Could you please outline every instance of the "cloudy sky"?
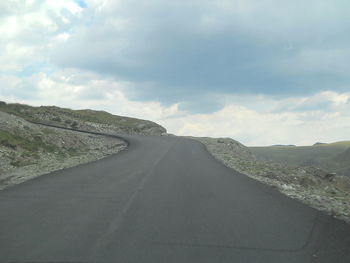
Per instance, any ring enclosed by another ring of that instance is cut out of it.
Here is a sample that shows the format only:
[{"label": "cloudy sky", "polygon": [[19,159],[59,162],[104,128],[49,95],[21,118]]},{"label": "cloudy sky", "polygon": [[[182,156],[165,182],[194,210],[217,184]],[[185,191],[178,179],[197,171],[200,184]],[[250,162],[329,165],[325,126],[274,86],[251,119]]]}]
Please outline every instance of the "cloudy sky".
[{"label": "cloudy sky", "polygon": [[0,100],[38,105],[56,105],[75,109],[88,108],[108,111],[112,113],[153,120],[165,126],[171,134],[220,137],[231,137],[249,145],[294,144],[301,145],[350,139],[350,2],[346,0],[181,0],[174,1],[154,0],[142,1],[138,0],[9,0],[0,2]]}]

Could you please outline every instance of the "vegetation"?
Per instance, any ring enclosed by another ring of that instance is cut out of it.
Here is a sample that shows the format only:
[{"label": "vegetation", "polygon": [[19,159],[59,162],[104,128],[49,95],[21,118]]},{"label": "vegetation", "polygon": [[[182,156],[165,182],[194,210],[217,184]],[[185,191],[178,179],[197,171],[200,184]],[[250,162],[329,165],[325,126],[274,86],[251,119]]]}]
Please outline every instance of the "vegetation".
[{"label": "vegetation", "polygon": [[4,130],[0,130],[0,146],[5,147],[13,153],[12,160],[10,163],[11,165],[16,167],[20,167],[28,165],[35,163],[39,158],[39,152],[46,153],[60,153],[60,149],[56,145],[47,143],[43,141],[40,135],[38,134],[31,136],[26,136],[14,134]]},{"label": "vegetation", "polygon": [[19,147],[25,150],[33,152],[39,151],[41,149],[50,152],[54,152],[58,148],[53,145],[48,144],[42,141],[41,137],[38,135],[35,136],[31,139],[25,138],[8,132],[3,130],[0,130],[0,146],[4,146],[9,148],[16,149]]}]

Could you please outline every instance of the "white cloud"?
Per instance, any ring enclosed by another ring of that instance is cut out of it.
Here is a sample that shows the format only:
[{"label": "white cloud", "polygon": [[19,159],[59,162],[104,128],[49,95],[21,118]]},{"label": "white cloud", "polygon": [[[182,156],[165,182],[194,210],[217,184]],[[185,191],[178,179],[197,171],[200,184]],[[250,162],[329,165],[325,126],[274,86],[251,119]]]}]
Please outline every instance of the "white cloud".
[{"label": "white cloud", "polygon": [[73,28],[80,17],[83,9],[72,0],[48,1],[29,1],[13,0],[11,1],[3,1],[0,6],[3,10],[0,14],[0,57],[1,63],[0,68],[0,72],[8,73],[12,73],[20,71],[27,66],[34,63],[38,63],[49,60],[47,56],[49,48],[53,48],[54,46],[67,40],[69,35],[69,31]]},{"label": "white cloud", "polygon": [[[161,123],[167,127],[169,131],[181,135],[188,135],[218,137],[230,137],[238,140],[248,145],[262,145],[285,144],[309,145],[318,141],[331,142],[341,140],[348,140],[350,132],[350,105],[349,103],[350,93],[339,94],[334,92],[329,91],[317,94],[313,96],[301,98],[292,98],[279,100],[265,97],[250,96],[250,100],[259,104],[266,104],[266,109],[257,111],[251,108],[246,103],[242,104],[239,100],[229,103],[222,109],[216,112],[209,114],[189,114],[183,117],[161,120]],[[331,109],[317,109],[302,111],[287,110],[279,112],[268,110],[277,107],[289,108],[291,103],[304,104],[314,101],[326,103],[331,103]]]},{"label": "white cloud", "polygon": [[[54,105],[76,109],[88,108],[99,110],[105,110],[115,114],[148,119],[156,121],[160,119],[175,116],[181,113],[178,109],[178,104],[173,104],[169,106],[162,106],[160,102],[154,101],[145,102],[133,101],[127,98],[124,92],[130,85],[138,85],[133,83],[119,82],[112,79],[104,78],[93,73],[71,69],[68,69],[48,75],[43,73],[35,74],[29,77],[1,76],[0,81],[1,88],[0,99],[9,102],[17,102],[40,106],[41,105]],[[33,92],[33,97],[27,95]],[[35,86],[35,92],[32,91]]]}]

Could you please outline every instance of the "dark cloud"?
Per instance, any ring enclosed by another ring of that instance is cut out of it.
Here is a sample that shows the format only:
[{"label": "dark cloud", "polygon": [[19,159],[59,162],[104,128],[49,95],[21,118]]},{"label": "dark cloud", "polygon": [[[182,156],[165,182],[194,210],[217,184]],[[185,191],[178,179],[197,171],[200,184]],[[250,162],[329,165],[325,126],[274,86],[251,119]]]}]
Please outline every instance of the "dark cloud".
[{"label": "dark cloud", "polygon": [[332,108],[333,104],[331,101],[324,99],[325,100],[314,101],[306,100],[308,101],[301,102],[294,104],[289,104],[287,103],[278,107],[277,107],[272,111],[273,113],[290,112],[302,112],[315,111],[320,110],[324,112],[330,112],[335,110]]},{"label": "dark cloud", "polygon": [[[131,0],[106,4],[102,9],[86,7],[85,14],[90,20],[77,27],[69,40],[57,50],[52,51],[52,61],[62,67],[74,67],[93,71],[111,76],[118,80],[135,83],[128,94],[134,99],[143,100],[156,99],[166,104],[180,101],[189,108],[195,110],[206,109],[210,110],[219,107],[221,103],[198,98],[209,93],[256,94],[264,94],[276,96],[294,96],[310,94],[323,90],[343,91],[350,83],[350,75],[345,73],[346,59],[340,60],[337,50],[341,49],[345,57],[350,57],[350,48],[344,47],[344,43],[350,44],[350,34],[346,34],[350,25],[345,8],[350,6],[342,1],[292,1],[195,1],[141,1]],[[194,97],[207,106],[191,105]],[[329,54],[322,61],[313,50],[318,50],[320,55]],[[332,66],[326,67],[327,62]]]}]

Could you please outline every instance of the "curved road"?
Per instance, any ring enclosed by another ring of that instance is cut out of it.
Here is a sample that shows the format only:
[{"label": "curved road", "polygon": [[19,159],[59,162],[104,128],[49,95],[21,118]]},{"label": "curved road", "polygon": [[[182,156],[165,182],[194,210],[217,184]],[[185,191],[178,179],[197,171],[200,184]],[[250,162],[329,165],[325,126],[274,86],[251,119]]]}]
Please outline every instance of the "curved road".
[{"label": "curved road", "polygon": [[198,263],[235,262],[241,263],[336,262],[350,262],[350,226],[286,197],[275,190],[227,168],[211,157],[200,143],[191,140],[173,137],[126,136],[130,144],[128,149],[99,161],[51,173],[10,188],[0,192],[0,262],[103,262]]}]

